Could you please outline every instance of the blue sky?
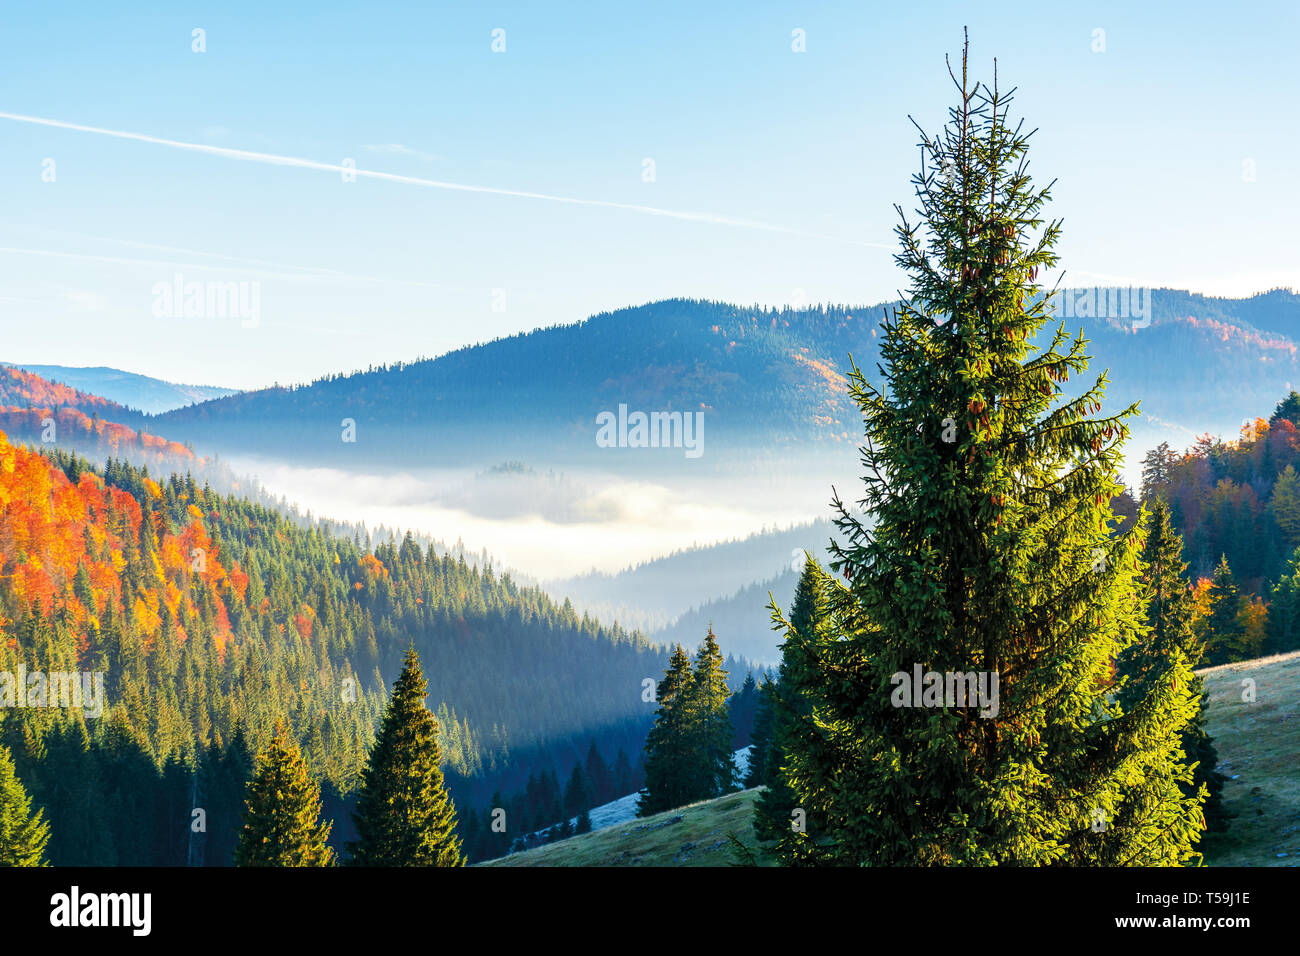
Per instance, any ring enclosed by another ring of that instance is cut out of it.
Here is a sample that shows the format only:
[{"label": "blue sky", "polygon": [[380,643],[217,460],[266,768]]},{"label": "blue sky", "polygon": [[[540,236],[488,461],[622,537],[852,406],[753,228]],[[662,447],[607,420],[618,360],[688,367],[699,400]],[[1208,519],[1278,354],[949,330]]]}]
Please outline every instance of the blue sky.
[{"label": "blue sky", "polygon": [[[679,295],[758,303],[882,301],[903,283],[892,261],[893,203],[911,207],[908,179],[919,161],[908,113],[935,130],[954,97],[942,63],[970,26],[974,75],[989,76],[995,55],[1003,82],[1021,87],[1014,109],[1037,128],[1031,170],[1058,181],[1051,213],[1066,220],[1060,251],[1073,284],[1128,282],[1234,295],[1300,283],[1300,137],[1294,124],[1300,20],[1293,3],[1128,5],[787,3],[474,4],[448,11],[426,4],[316,3],[133,4],[130,11],[95,3],[36,3],[8,9],[0,43],[5,72],[0,112],[160,139],[390,173],[395,176],[613,204],[592,205],[358,177],[349,183],[338,173],[0,117],[0,175],[7,186],[0,212],[0,361],[114,366],[183,382],[255,387],[422,355],[653,299]],[[259,282],[260,315],[254,328],[231,318],[157,318],[155,286],[187,280]],[[206,31],[206,53],[191,51],[193,29]],[[792,52],[792,30],[806,31],[806,53]],[[505,29],[505,53],[491,51],[495,28]],[[655,182],[643,181],[643,160],[654,159]],[[1093,52],[1095,29],[1105,30],[1105,52]],[[655,216],[635,205],[691,215]]]}]

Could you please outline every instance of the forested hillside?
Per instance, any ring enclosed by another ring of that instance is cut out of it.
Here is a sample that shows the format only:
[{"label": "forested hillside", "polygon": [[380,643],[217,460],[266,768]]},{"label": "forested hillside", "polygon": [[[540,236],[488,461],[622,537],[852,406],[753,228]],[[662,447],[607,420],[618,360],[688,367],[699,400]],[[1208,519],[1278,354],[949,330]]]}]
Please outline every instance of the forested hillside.
[{"label": "forested hillside", "polygon": [[[415,643],[430,680],[430,705],[438,710],[451,787],[466,790],[469,775],[490,786],[512,751],[524,752],[555,739],[625,740],[649,719],[640,681],[662,669],[665,658],[638,636],[579,616],[538,590],[406,541],[365,550],[357,541],[298,526],[276,511],[197,486],[191,477],[155,481],[146,471],[113,462],[103,472],[64,452],[43,455],[0,437],[0,673],[102,673],[107,704],[100,717],[67,707],[0,708],[0,739],[13,750],[21,777],[51,822],[50,858],[57,863],[141,863],[228,862],[250,751],[262,748],[281,719],[299,740],[313,772],[323,778],[330,807],[353,792],[386,690],[409,643]],[[191,836],[189,824],[195,806],[207,811],[207,838]]]},{"label": "forested hillside", "polygon": [[197,459],[192,450],[176,442],[102,418],[89,416],[75,408],[24,408],[13,406],[0,406],[0,429],[16,440],[75,449],[78,453],[99,458],[117,457],[158,468],[184,469]]},{"label": "forested hillside", "polygon": [[1300,395],[1293,391],[1268,418],[1249,419],[1237,437],[1226,440],[1205,434],[1191,447],[1179,453],[1162,444],[1144,458],[1142,496],[1148,503],[1158,497],[1169,503],[1173,523],[1183,537],[1202,632],[1211,649],[1210,661],[1217,664],[1300,648],[1300,403]]},{"label": "forested hillside", "polygon": [[1185,537],[1188,561],[1193,574],[1208,577],[1221,557],[1226,555],[1235,572],[1254,589],[1266,578],[1276,578],[1300,540],[1300,498],[1296,498],[1296,470],[1300,465],[1300,438],[1295,419],[1300,419],[1300,396],[1293,395],[1268,418],[1254,418],[1236,435],[1223,439],[1206,434],[1181,454],[1164,447],[1147,454],[1143,496],[1159,495],[1170,502],[1174,522]]},{"label": "forested hillside", "polygon": [[186,471],[199,464],[192,449],[144,430],[145,416],[96,394],[90,394],[19,368],[0,366],[0,429],[15,440],[73,451],[93,459],[120,458],[156,469]]},{"label": "forested hillside", "polygon": [[120,419],[131,415],[130,410],[98,395],[87,393],[60,383],[51,381],[29,371],[9,366],[0,366],[0,405],[10,406],[57,409],[67,407],[83,410],[88,414],[106,415]]}]

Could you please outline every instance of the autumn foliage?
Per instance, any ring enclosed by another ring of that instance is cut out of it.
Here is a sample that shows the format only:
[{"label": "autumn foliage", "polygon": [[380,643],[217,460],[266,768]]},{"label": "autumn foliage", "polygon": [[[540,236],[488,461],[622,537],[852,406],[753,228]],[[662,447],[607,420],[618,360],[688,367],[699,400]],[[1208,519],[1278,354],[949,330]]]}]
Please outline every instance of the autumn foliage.
[{"label": "autumn foliage", "polygon": [[50,381],[35,374],[18,368],[0,367],[0,405],[16,405],[26,407],[47,407],[51,408],[70,407],[85,409],[109,411],[126,411],[123,407],[103,397],[83,392],[63,384]]},{"label": "autumn foliage", "polygon": [[[21,445],[12,445],[0,431],[0,593],[10,616],[62,614],[82,632],[84,646],[109,609],[123,620],[133,621],[147,649],[158,635],[164,609],[176,621],[199,614],[198,600],[207,601],[218,625],[214,636],[221,656],[231,635],[226,600],[242,601],[247,579],[237,567],[225,568],[218,550],[196,515],[187,525],[173,527],[154,506],[158,499],[142,504],[126,491],[108,486],[94,472],[82,472],[75,484],[43,455]],[[127,599],[122,581],[130,564],[133,582]],[[184,641],[183,626],[178,624],[178,640]]]},{"label": "autumn foliage", "polygon": [[104,454],[119,457],[134,452],[134,457],[142,457],[152,462],[168,458],[180,463],[195,460],[195,454],[184,445],[101,418],[93,418],[74,408],[29,408],[0,405],[0,430],[15,437],[35,442],[42,441],[45,434],[50,433],[60,442],[72,442],[84,451],[92,449]]}]

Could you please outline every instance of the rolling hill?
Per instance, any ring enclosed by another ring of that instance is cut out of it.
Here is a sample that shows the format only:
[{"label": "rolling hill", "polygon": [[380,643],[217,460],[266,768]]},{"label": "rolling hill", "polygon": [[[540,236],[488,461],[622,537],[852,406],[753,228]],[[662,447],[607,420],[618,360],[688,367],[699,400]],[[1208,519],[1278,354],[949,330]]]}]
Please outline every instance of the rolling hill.
[{"label": "rolling hill", "polygon": [[101,396],[119,405],[148,414],[156,414],[195,403],[234,394],[236,390],[211,386],[179,384],[119,369],[100,366],[90,367],[26,364],[22,368],[45,379],[66,385],[81,392]]}]

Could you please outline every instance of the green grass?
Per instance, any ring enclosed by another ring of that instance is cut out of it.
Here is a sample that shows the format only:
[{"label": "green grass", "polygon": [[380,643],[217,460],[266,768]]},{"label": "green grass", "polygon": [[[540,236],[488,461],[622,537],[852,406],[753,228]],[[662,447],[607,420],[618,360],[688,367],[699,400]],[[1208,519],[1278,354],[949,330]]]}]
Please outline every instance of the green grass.
[{"label": "green grass", "polygon": [[[1209,696],[1206,728],[1215,741],[1223,774],[1238,777],[1225,784],[1224,804],[1234,816],[1226,833],[1206,835],[1200,847],[1209,866],[1300,866],[1300,652],[1296,653],[1201,670]],[[743,862],[731,839],[732,835],[767,866],[751,828],[756,788],[665,812],[482,864],[489,866],[558,866],[581,867],[640,866],[730,866]],[[1255,680],[1256,702],[1242,701],[1242,679]]]},{"label": "green grass", "polygon": [[712,867],[736,865],[742,862],[742,856],[730,838],[733,834],[749,851],[756,852],[757,845],[752,827],[753,806],[758,790],[752,789],[631,821],[482,864],[488,866],[564,866],[569,867],[656,866]]},{"label": "green grass", "polygon": [[[1208,866],[1292,866],[1300,864],[1300,652],[1202,670],[1209,697],[1207,728],[1219,755],[1219,771],[1232,778],[1223,788],[1224,805],[1234,816],[1226,833],[1205,835],[1201,848]],[[1242,679],[1255,680],[1256,702],[1244,703]]]}]

